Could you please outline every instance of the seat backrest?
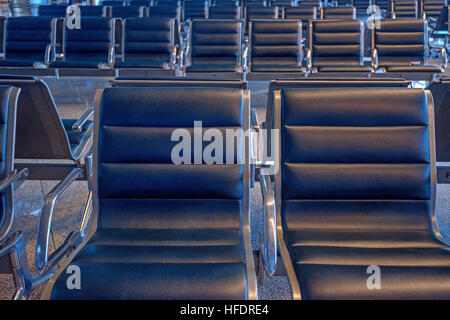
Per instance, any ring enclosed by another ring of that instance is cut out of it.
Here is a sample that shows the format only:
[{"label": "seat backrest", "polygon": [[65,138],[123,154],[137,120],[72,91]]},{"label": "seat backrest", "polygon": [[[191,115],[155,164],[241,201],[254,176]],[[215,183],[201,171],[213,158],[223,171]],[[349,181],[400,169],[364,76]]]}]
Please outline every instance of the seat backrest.
[{"label": "seat backrest", "polygon": [[91,17],[110,17],[110,10],[111,8],[107,6],[84,5],[83,5],[79,6],[80,10],[80,13],[82,18]]},{"label": "seat backrest", "polygon": [[237,6],[210,6],[208,10],[208,17],[211,19],[240,19],[242,18],[241,7]]},{"label": "seat backrest", "polygon": [[114,6],[110,8],[112,8],[112,12],[111,16],[116,18],[120,18],[124,19],[132,17],[146,17],[147,15],[147,11],[145,7],[141,6]]},{"label": "seat backrest", "polygon": [[129,3],[130,6],[140,6],[149,7],[151,5],[151,1],[147,0],[131,0]]},{"label": "seat backrest", "polygon": [[43,17],[62,18],[66,16],[66,12],[67,6],[65,5],[40,5],[38,9],[38,16]]},{"label": "seat backrest", "polygon": [[412,61],[424,63],[427,49],[427,30],[425,21],[418,19],[384,19],[380,21],[380,28],[376,28],[372,29],[372,47],[377,49],[379,66],[400,65],[409,65]]},{"label": "seat backrest", "polygon": [[167,18],[176,19],[177,21],[181,21],[181,7],[179,6],[173,6],[157,5],[159,6],[150,7],[149,10],[149,17],[154,18]]},{"label": "seat backrest", "polygon": [[[94,206],[93,228],[132,228],[139,225],[139,228],[154,228],[155,225],[143,224],[139,214],[129,214],[125,220],[116,210],[103,210],[116,201],[134,203],[146,201],[145,214],[156,217],[167,214],[160,208],[173,206],[190,207],[194,210],[210,210],[213,201],[217,210],[205,223],[210,228],[223,228],[223,224],[241,227],[248,211],[249,175],[249,167],[246,154],[245,162],[228,154],[230,162],[222,160],[218,153],[222,148],[224,160],[227,154],[226,148],[243,153],[246,149],[242,134],[238,132],[237,136],[242,138],[234,143],[234,147],[224,141],[223,146],[216,149],[217,163],[209,163],[208,158],[198,159],[198,150],[189,154],[188,149],[199,142],[193,137],[194,121],[202,121],[202,132],[209,128],[217,128],[225,137],[226,129],[249,129],[248,92],[240,89],[208,88],[108,88],[104,89],[101,99],[97,99],[95,119],[93,174]],[[171,139],[176,128],[191,133],[191,143],[187,142],[187,149],[176,151],[175,146],[180,144],[180,138]],[[186,225],[168,225],[173,219],[160,219],[158,225],[162,228],[186,228]],[[186,163],[174,164],[172,152],[177,155],[186,152],[185,157]],[[210,142],[200,142],[201,153],[208,154],[205,148]],[[152,218],[144,221],[157,221]]]},{"label": "seat backrest", "polygon": [[46,83],[42,80],[31,77],[21,76],[8,77],[0,76],[0,85],[4,85],[13,86],[21,89],[21,93],[18,99],[16,140],[15,155],[17,159],[73,159],[67,134],[50,91]]},{"label": "seat backrest", "polygon": [[371,5],[373,1],[371,0],[353,0],[353,6],[356,8],[357,12],[367,12],[367,8]]},{"label": "seat backrest", "polygon": [[208,1],[192,0],[194,1],[185,1],[184,6],[184,18],[185,20],[192,19],[199,19],[206,18],[207,14],[207,9]]},{"label": "seat backrest", "polygon": [[319,0],[306,0],[304,1],[299,1],[298,4],[299,7],[316,7],[317,11],[318,10],[319,12],[322,7],[322,2]]},{"label": "seat backrest", "polygon": [[340,6],[336,7],[322,7],[321,12],[321,19],[336,20],[343,20],[356,19],[356,11],[355,7],[351,6]]},{"label": "seat backrest", "polygon": [[86,18],[81,18],[80,24],[81,28],[79,29],[68,29],[66,25],[64,44],[64,52],[65,60],[72,61],[93,60],[105,63],[110,59],[111,51],[110,51],[114,44],[115,30],[115,18],[95,17],[88,17]]},{"label": "seat backrest", "polygon": [[379,6],[378,7],[382,10],[383,10],[389,15],[390,15],[391,9],[391,0],[373,0],[373,5]]},{"label": "seat backrest", "polygon": [[193,66],[197,63],[207,63],[216,64],[220,61],[226,61],[226,63],[236,63],[236,68],[241,67],[241,51],[242,25],[242,21],[226,20],[217,20],[210,19],[206,20],[193,20],[190,25],[190,42],[189,61]]},{"label": "seat backrest", "polygon": [[317,9],[316,7],[312,7],[306,6],[307,7],[300,6],[298,7],[286,7],[284,10],[285,15],[285,19],[298,19],[302,21],[302,25],[303,29],[307,28],[308,26],[308,20],[313,20],[317,18]]},{"label": "seat backrest", "polygon": [[[9,174],[14,170],[14,150],[15,144],[16,118],[17,102],[20,91],[20,89],[9,86],[0,86],[0,169],[0,180],[6,179]],[[14,209],[13,186],[12,186],[0,192],[0,244],[7,235],[12,225],[14,214]]]},{"label": "seat backrest", "polygon": [[218,80],[214,79],[213,80],[205,78],[205,79],[200,78],[170,77],[117,77],[112,82],[112,87],[186,87],[208,88],[211,87],[223,88],[248,89],[248,85],[247,81],[227,79]]},{"label": "seat backrest", "polygon": [[125,6],[127,5],[127,1],[115,0],[108,0],[106,1],[102,1],[102,5],[104,6],[108,6],[112,7],[117,6]]},{"label": "seat backrest", "polygon": [[450,30],[449,18],[450,16],[450,6],[444,6],[441,11],[438,17],[435,25],[433,29],[436,31],[440,31],[449,32]]},{"label": "seat backrest", "polygon": [[5,44],[5,55],[6,59],[31,60],[37,62],[45,62],[49,57],[51,44],[54,37],[54,26],[57,21],[50,17],[13,17],[7,19],[6,23]]},{"label": "seat backrest", "polygon": [[363,65],[363,23],[358,20],[335,21],[327,20],[310,21],[310,32],[309,39],[310,43],[309,47],[312,53],[312,67],[325,66]]},{"label": "seat backrest", "polygon": [[281,143],[280,169],[276,178],[276,196],[281,206],[282,225],[286,229],[315,227],[327,230],[338,228],[342,229],[395,230],[429,231],[434,206],[436,181],[433,134],[432,99],[430,94],[421,89],[397,88],[324,88],[320,89],[284,89],[276,93],[276,115],[275,128],[280,129]]},{"label": "seat backrest", "polygon": [[284,0],[273,0],[271,1],[270,2],[270,6],[276,6],[280,8],[291,7],[296,7],[296,1]]},{"label": "seat backrest", "polygon": [[129,18],[125,20],[124,49],[123,53],[125,60],[153,60],[170,62],[172,49],[174,46],[174,31],[175,23],[174,19],[135,18]]},{"label": "seat backrest", "polygon": [[443,7],[447,5],[447,0],[420,0],[420,4],[421,10],[420,9],[421,15],[425,14],[427,18],[428,17],[433,17],[435,18],[439,16],[441,12]]},{"label": "seat backrest", "polygon": [[253,19],[276,19],[281,18],[279,12],[279,8],[277,7],[265,7],[259,6],[257,7],[245,7],[244,14],[245,14],[245,18],[247,22]]},{"label": "seat backrest", "polygon": [[263,61],[276,63],[281,59],[285,62],[291,60],[293,65],[297,64],[301,67],[302,59],[302,48],[301,44],[302,34],[302,23],[298,20],[251,20],[249,30],[249,69],[252,70],[252,65]]},{"label": "seat backrest", "polygon": [[391,0],[391,13],[393,17],[398,18],[418,18],[418,5],[417,0]]}]

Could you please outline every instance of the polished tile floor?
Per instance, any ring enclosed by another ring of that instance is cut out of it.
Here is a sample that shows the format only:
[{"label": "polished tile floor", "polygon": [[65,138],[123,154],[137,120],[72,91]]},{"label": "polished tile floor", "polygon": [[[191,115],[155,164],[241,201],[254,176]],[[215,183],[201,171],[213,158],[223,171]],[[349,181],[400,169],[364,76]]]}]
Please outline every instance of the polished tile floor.
[{"label": "polished tile floor", "polygon": [[[34,271],[34,246],[37,227],[38,215],[45,195],[56,185],[57,181],[27,181],[17,190],[15,199],[16,213],[13,229],[24,231],[30,263]],[[100,79],[95,80],[89,79],[68,78],[60,80],[45,79],[53,93],[61,118],[77,118],[85,111],[88,106],[93,104],[95,90],[109,86],[108,80]],[[87,186],[85,182],[77,182],[70,186],[59,200],[55,212],[53,228],[56,245],[59,245],[70,231],[78,228],[87,191]],[[438,185],[437,210],[439,228],[450,245],[450,185]],[[275,277],[272,279],[268,279],[264,288],[259,288],[259,296],[263,299],[290,299],[290,292],[287,277]],[[252,242],[255,249],[258,247],[257,236],[262,229],[262,221],[263,213],[261,192],[258,183],[251,193]],[[256,108],[260,122],[264,121],[267,96],[268,82],[250,82],[252,107]],[[0,276],[0,299],[8,299],[12,292],[12,285],[10,276]],[[32,299],[38,299],[42,290],[42,286],[34,292]]]}]

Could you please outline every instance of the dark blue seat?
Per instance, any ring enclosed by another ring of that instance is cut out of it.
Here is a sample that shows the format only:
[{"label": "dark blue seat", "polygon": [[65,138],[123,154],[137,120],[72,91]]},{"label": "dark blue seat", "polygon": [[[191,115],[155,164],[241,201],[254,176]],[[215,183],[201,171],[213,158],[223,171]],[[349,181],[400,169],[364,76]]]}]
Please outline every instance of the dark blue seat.
[{"label": "dark blue seat", "polygon": [[91,17],[110,17],[111,12],[111,8],[107,6],[84,5],[83,5],[79,6],[80,10],[80,13],[82,18]]},{"label": "dark blue seat", "polygon": [[[326,88],[319,89],[283,89],[276,94],[276,115],[275,128],[281,129],[280,168],[276,178],[281,184],[275,201],[279,204],[278,219],[283,231],[279,236],[279,245],[295,298],[312,299],[450,299],[450,254],[437,229],[435,217],[436,185],[433,123],[433,106],[431,94],[421,89],[395,88]],[[381,286],[377,289],[367,287],[375,283],[368,278],[374,273],[368,269],[370,265],[379,266],[381,274]]]},{"label": "dark blue seat", "polygon": [[154,18],[166,18],[175,19],[179,22],[181,21],[182,17],[182,10],[181,6],[173,5],[166,5],[160,4],[162,5],[154,6],[149,8],[149,17]]},{"label": "dark blue seat", "polygon": [[52,27],[54,22],[53,18],[41,17],[15,17],[7,19],[6,23],[5,46],[5,59],[0,60],[0,67],[44,67],[50,62],[52,38],[54,31]]},{"label": "dark blue seat", "polygon": [[[212,164],[174,165],[171,158],[172,148],[179,142],[171,141],[172,131],[176,128],[185,128],[192,133],[194,121],[202,121],[202,126],[234,129],[249,127],[248,91],[219,88],[106,88],[103,93],[95,118],[99,137],[94,146],[94,178],[95,183],[93,224],[88,241],[78,254],[49,282],[44,298],[59,299],[238,299],[255,298],[256,279],[253,270],[252,252],[249,245],[248,216],[248,166],[234,162],[221,165]],[[68,275],[64,270],[68,264],[80,266],[83,284],[80,290],[69,290],[66,285]],[[244,145],[240,144],[236,149],[242,152]]]},{"label": "dark blue seat", "polygon": [[62,18],[66,16],[66,13],[67,5],[40,5],[38,9],[38,16],[43,17]]},{"label": "dark blue seat", "polygon": [[147,9],[146,7],[138,6],[112,6],[111,9],[111,16],[115,18],[120,18],[124,19],[134,17],[147,17]]},{"label": "dark blue seat", "polygon": [[102,68],[111,68],[114,60],[114,42],[115,18],[81,18],[81,29],[68,29],[66,25],[64,45],[64,59],[53,61],[49,66],[55,68],[91,68],[95,69]]},{"label": "dark blue seat", "polygon": [[123,60],[115,63],[115,68],[150,68],[172,70],[175,68],[176,60],[175,35],[174,36],[175,21],[171,19],[137,18],[129,18],[125,20],[124,28],[125,32],[124,37],[124,45]]},{"label": "dark blue seat", "polygon": [[242,18],[242,16],[241,7],[233,5],[229,5],[231,6],[210,6],[208,9],[208,17],[211,19],[228,19],[237,20]]}]

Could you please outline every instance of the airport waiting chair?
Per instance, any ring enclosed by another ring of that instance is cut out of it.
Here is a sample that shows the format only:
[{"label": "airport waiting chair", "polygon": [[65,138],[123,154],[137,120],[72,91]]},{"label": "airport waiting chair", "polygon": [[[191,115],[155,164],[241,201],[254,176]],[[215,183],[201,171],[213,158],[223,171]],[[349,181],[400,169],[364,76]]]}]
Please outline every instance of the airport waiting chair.
[{"label": "airport waiting chair", "polygon": [[248,90],[248,82],[246,81],[229,79],[204,79],[196,77],[191,78],[187,77],[137,77],[129,76],[127,77],[116,77],[111,83],[112,87],[186,87],[209,88],[213,87],[220,88],[231,88]]},{"label": "airport waiting chair", "polygon": [[102,1],[102,6],[108,6],[112,7],[119,6],[126,6],[128,5],[128,1],[114,0],[109,0],[105,1]]},{"label": "airport waiting chair", "polygon": [[40,5],[38,8],[38,16],[41,17],[62,18],[66,16],[67,5]]},{"label": "airport waiting chair", "polygon": [[210,6],[208,9],[208,18],[211,19],[220,20],[227,19],[238,20],[242,18],[242,16],[241,7],[237,6]]},{"label": "airport waiting chair", "polygon": [[308,34],[308,30],[309,20],[313,20],[317,18],[317,8],[315,7],[306,7],[300,6],[298,7],[286,7],[284,10],[284,19],[294,19],[301,20],[302,24],[302,37],[306,38]]},{"label": "airport waiting chair", "polygon": [[[269,184],[265,191],[275,189],[274,195],[269,193],[268,198],[274,197],[275,203],[269,202],[276,208],[279,251],[288,275],[294,299],[450,299],[450,254],[437,229],[435,215],[436,181],[433,124],[433,106],[431,94],[420,89],[398,88],[326,88],[315,89],[283,89],[275,92],[275,129],[280,130],[279,168],[274,178],[274,188],[269,177],[262,177]],[[369,278],[377,270],[381,273],[381,286]],[[265,211],[273,212],[273,206],[268,206]]]},{"label": "airport waiting chair", "polygon": [[427,19],[431,17],[431,18],[435,18],[439,17],[443,7],[447,5],[447,0],[420,0],[420,9],[421,17]]},{"label": "airport waiting chair", "polygon": [[363,23],[358,20],[337,21],[333,20],[316,20],[310,22],[309,46],[306,57],[307,63],[307,69],[309,73],[340,73],[366,75],[370,74],[373,70],[370,66],[364,65],[363,56],[364,45],[363,44]]},{"label": "airport waiting chair", "polygon": [[93,17],[111,17],[111,7],[107,6],[84,5],[81,5],[80,7],[79,5],[80,13],[82,18]]},{"label": "airport waiting chair", "polygon": [[[171,141],[172,128],[185,128],[184,132],[193,132],[194,121],[201,121],[204,128],[211,127],[248,130],[249,126],[249,91],[221,88],[106,88],[96,106],[93,172],[94,190],[94,207],[89,238],[50,281],[43,294],[43,298],[58,299],[256,299],[256,280],[249,231],[249,173],[248,144],[243,141],[228,148],[246,155],[245,161],[227,154],[224,147],[223,158],[233,159],[221,165],[207,163],[205,158],[200,164],[190,165],[194,159],[194,153],[181,165],[174,165],[171,153],[178,141]],[[66,285],[67,277],[66,266],[79,266],[83,279],[81,290],[69,290]],[[158,179],[158,184],[148,183]]]},{"label": "airport waiting chair", "polygon": [[245,8],[248,7],[268,7],[268,1],[264,0],[242,0],[241,2],[243,7]]},{"label": "airport waiting chair", "polygon": [[136,17],[147,17],[148,15],[147,9],[146,7],[130,6],[113,6],[111,11],[111,16],[114,18],[119,18],[124,19]]},{"label": "airport waiting chair", "polygon": [[182,20],[182,10],[181,6],[173,6],[157,5],[159,6],[154,6],[149,8],[149,17],[152,18],[164,18],[175,19],[179,24]]},{"label": "airport waiting chair", "polygon": [[277,7],[266,7],[257,6],[253,7],[244,7],[245,34],[249,34],[248,33],[249,24],[250,20],[263,19],[282,19],[282,10]]},{"label": "airport waiting chair", "polygon": [[115,54],[114,41],[115,43],[115,34],[116,18],[80,18],[81,29],[68,29],[66,25],[63,47],[64,55],[63,59],[57,59],[49,64],[51,68],[57,68],[59,76],[101,75],[114,74],[113,66]]},{"label": "airport waiting chair", "polygon": [[[44,205],[40,213],[39,230],[49,231],[53,215],[54,206],[62,193],[75,181],[81,179],[87,179],[89,169],[82,162],[82,157],[92,140],[93,124],[89,119],[93,114],[94,110],[90,108],[78,119],[61,119],[51,93],[46,83],[42,80],[28,76],[10,76],[0,75],[0,85],[13,86],[20,89],[21,93],[18,100],[15,150],[15,168],[19,170],[29,169],[29,180],[56,180],[60,182],[45,196]],[[77,232],[71,232],[62,245],[49,255],[49,236],[37,239],[36,256],[37,268],[40,274],[54,273],[55,265],[70,252],[81,239],[81,230]],[[60,160],[68,160],[64,163],[58,162]],[[87,199],[86,208],[89,202]]]},{"label": "airport waiting chair", "polygon": [[321,15],[321,19],[334,20],[347,20],[356,19],[356,8],[352,6],[340,6],[336,7],[322,7],[320,17]]},{"label": "airport waiting chair", "polygon": [[185,1],[184,16],[184,20],[195,19],[200,19],[207,18],[208,16],[208,1],[205,1],[194,0],[190,1]]},{"label": "airport waiting chair", "polygon": [[246,71],[248,72],[247,77],[248,80],[269,80],[280,77],[298,77],[305,74],[305,70],[302,66],[302,45],[301,41],[302,37],[302,23],[298,20],[251,20],[249,28],[249,37],[247,65]]},{"label": "airport waiting chair", "polygon": [[292,7],[296,7],[297,5],[297,1],[283,0],[274,0],[270,1],[270,6],[276,6],[280,8]]},{"label": "airport waiting chair", "polygon": [[20,171],[14,170],[14,155],[16,124],[16,117],[17,103],[20,89],[9,86],[0,86],[0,116],[1,120],[0,133],[1,138],[0,140],[1,148],[0,189],[1,204],[0,213],[0,274],[5,274],[12,275],[14,286],[14,292],[11,299],[17,300],[25,297],[29,297],[33,289],[48,278],[44,277],[36,277],[30,273],[23,233],[19,232],[15,232],[11,234],[10,230],[12,226],[14,217],[14,191],[22,182],[26,180],[28,173],[27,168]]},{"label": "airport waiting chair", "polygon": [[190,30],[189,38],[190,42],[186,52],[182,54],[184,62],[183,63],[186,75],[191,76],[196,76],[241,79],[243,76],[243,58],[241,43],[243,27],[241,21],[227,20],[194,20],[190,22],[189,30]]},{"label": "airport waiting chair", "polygon": [[442,78],[435,81],[429,85],[427,89],[432,93],[435,109],[435,121],[436,143],[436,158],[438,162],[450,162],[450,130],[449,126],[450,116],[450,78]]},{"label": "airport waiting chair", "polygon": [[440,74],[445,70],[447,57],[445,50],[441,51],[443,58],[443,63],[442,67],[437,65],[427,63],[428,54],[427,31],[427,22],[419,19],[384,19],[380,21],[380,28],[376,28],[372,29],[372,66],[375,70],[379,69],[390,76],[396,75],[413,80],[432,80],[436,74]]},{"label": "airport waiting chair", "polygon": [[356,11],[357,13],[366,14],[367,12],[368,7],[372,5],[372,0],[353,0],[352,3],[352,7],[353,5],[356,9]]},{"label": "airport waiting chair", "polygon": [[391,16],[393,19],[404,18],[419,18],[418,11],[418,5],[417,0],[391,0]]},{"label": "airport waiting chair", "polygon": [[55,33],[56,19],[44,17],[13,17],[6,20],[6,29],[4,37],[4,45],[5,55],[4,59],[0,59],[0,72],[4,72],[9,68],[28,68],[28,70],[37,69],[46,69],[52,56],[51,50],[55,37]]},{"label": "airport waiting chair", "polygon": [[144,75],[148,73],[153,74],[158,73],[174,75],[177,67],[178,45],[175,36],[175,19],[133,18],[127,18],[124,23],[124,36],[123,57],[120,61],[116,60],[115,66],[121,76],[129,74],[140,74]]},{"label": "airport waiting chair", "polygon": [[375,5],[379,7],[381,12],[381,15],[384,17],[391,17],[391,0],[373,0],[373,5]]},{"label": "airport waiting chair", "polygon": [[148,0],[131,0],[129,3],[130,6],[139,6],[150,7],[152,4],[152,2]]},{"label": "airport waiting chair", "polygon": [[323,6],[323,5],[322,1],[318,0],[307,0],[303,1],[299,1],[298,3],[298,7],[316,7],[317,11],[320,12],[320,11]]}]

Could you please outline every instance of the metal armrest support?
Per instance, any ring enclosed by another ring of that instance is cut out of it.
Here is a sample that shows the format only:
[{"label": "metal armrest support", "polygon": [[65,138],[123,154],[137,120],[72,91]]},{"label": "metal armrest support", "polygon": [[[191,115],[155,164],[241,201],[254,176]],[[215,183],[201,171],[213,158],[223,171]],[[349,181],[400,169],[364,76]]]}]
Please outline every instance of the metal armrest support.
[{"label": "metal armrest support", "polygon": [[264,226],[263,241],[260,248],[262,255],[265,270],[270,277],[272,277],[277,267],[277,242],[276,219],[276,209],[274,192],[270,176],[262,174],[260,174],[259,179],[261,187],[264,205]]},{"label": "metal armrest support", "polygon": [[306,56],[307,72],[310,73],[312,72],[312,52],[310,48],[308,48],[306,52]]},{"label": "metal armrest support", "polygon": [[373,48],[371,52],[371,66],[374,71],[375,72],[378,68],[378,58],[377,49]]},{"label": "metal armrest support", "polygon": [[7,177],[1,181],[0,182],[0,192],[4,191],[7,188],[11,186],[15,189],[21,185],[28,177],[29,172],[30,171],[26,168],[18,172],[15,170]]},{"label": "metal armrest support", "polygon": [[256,167],[258,151],[259,126],[259,121],[257,115],[256,109],[252,108],[251,109],[251,115],[250,113],[251,119],[251,123],[250,125],[252,129],[250,139],[250,152],[251,156],[250,171],[250,188],[254,188],[255,183],[256,171]]},{"label": "metal armrest support", "polygon": [[248,45],[248,41],[243,41],[242,48],[242,57],[243,73],[247,73],[248,69],[248,54],[249,50]]},{"label": "metal armrest support", "polygon": [[44,60],[44,64],[47,65],[51,62],[50,61],[52,54],[52,50],[53,46],[50,44],[48,45],[47,46],[45,52]]},{"label": "metal armrest support", "polygon": [[72,131],[79,133],[82,132],[82,129],[87,120],[94,114],[94,107],[91,107],[86,110],[86,111],[72,126]]},{"label": "metal armrest support", "polygon": [[80,227],[80,232],[82,241],[85,237],[87,224],[89,222],[92,211],[92,194],[93,196],[92,190],[93,190],[92,186],[93,164],[93,153],[92,149],[86,154],[85,159],[85,172],[87,179],[89,192],[86,201],[83,216]]},{"label": "metal armrest support", "polygon": [[172,69],[175,69],[177,65],[178,59],[179,61],[178,56],[179,46],[177,43],[171,50],[171,54],[170,65]]},{"label": "metal armrest support", "polygon": [[36,245],[36,266],[40,274],[43,274],[50,271],[54,264],[72,248],[78,232],[70,234],[62,246],[56,250],[49,258],[49,246],[51,226],[54,208],[58,197],[68,188],[71,183],[84,176],[85,172],[82,168],[74,168],[68,175],[49,192],[45,198],[44,205],[41,211],[39,221]]}]

